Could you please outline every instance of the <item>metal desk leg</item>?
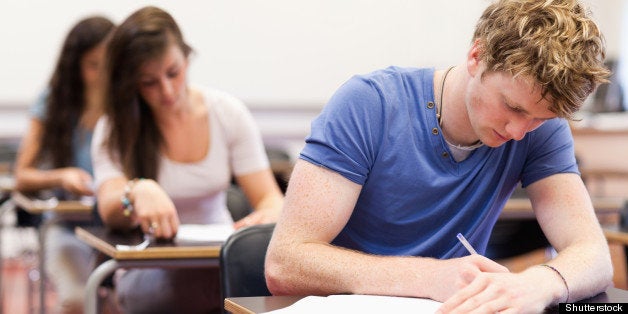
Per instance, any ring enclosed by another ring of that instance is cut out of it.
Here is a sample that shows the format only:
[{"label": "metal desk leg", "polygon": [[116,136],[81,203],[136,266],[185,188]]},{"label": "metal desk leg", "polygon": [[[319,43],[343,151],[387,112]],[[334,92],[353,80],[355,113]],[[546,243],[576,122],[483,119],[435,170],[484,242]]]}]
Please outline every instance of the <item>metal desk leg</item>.
[{"label": "metal desk leg", "polygon": [[88,279],[85,290],[86,294],[85,299],[84,309],[85,314],[96,314],[98,307],[98,288],[105,278],[114,272],[119,266],[118,262],[114,259],[110,259],[100,264],[97,268],[93,270]]},{"label": "metal desk leg", "polygon": [[46,275],[45,260],[46,258],[45,237],[47,229],[49,225],[46,219],[44,219],[38,229],[39,251],[38,264],[39,262],[39,284],[40,288],[39,295],[39,299],[40,313],[45,314],[46,310],[46,279],[45,281]]},{"label": "metal desk leg", "polygon": [[38,228],[39,254],[39,272],[40,290],[39,297],[40,313],[45,314],[46,310],[46,248],[45,241],[46,235],[48,228],[57,222],[59,220],[55,217],[46,217],[45,214],[42,218],[42,222]]}]

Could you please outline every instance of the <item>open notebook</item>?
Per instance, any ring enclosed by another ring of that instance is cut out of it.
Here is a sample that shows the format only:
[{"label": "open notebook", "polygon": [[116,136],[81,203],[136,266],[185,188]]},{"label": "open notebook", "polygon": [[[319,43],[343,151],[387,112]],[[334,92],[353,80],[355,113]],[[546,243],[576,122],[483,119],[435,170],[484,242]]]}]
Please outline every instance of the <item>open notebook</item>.
[{"label": "open notebook", "polygon": [[366,295],[331,295],[326,297],[316,296],[309,296],[304,298],[285,308],[269,312],[267,314],[284,314],[297,313],[301,314],[318,313],[337,313],[339,312],[362,313],[435,313],[442,303],[428,299],[399,297]]},{"label": "open notebook", "polygon": [[195,224],[181,224],[179,227],[175,240],[207,242],[224,242],[234,231],[233,224],[209,224],[205,225]]}]

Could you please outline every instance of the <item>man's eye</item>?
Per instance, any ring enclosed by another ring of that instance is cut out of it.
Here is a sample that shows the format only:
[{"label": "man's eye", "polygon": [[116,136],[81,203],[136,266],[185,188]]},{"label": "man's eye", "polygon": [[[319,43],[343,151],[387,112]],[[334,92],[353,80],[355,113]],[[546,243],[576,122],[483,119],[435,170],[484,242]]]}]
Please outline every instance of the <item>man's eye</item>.
[{"label": "man's eye", "polygon": [[510,107],[510,109],[514,112],[523,112],[523,110],[519,107]]}]

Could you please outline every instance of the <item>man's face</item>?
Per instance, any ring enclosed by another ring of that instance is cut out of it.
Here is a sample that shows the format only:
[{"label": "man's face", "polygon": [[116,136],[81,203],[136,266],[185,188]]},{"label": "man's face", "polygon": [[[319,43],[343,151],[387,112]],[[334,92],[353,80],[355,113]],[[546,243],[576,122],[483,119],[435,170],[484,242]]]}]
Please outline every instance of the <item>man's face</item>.
[{"label": "man's face", "polygon": [[539,85],[534,83],[534,79],[523,77],[513,78],[511,75],[499,72],[493,72],[487,73],[482,77],[485,70],[484,66],[480,64],[469,82],[465,95],[465,102],[472,127],[475,133],[484,144],[491,147],[497,147],[511,140],[520,140],[529,132],[540,126],[544,122],[557,116],[549,110],[550,102],[546,99],[541,98],[541,89]]}]

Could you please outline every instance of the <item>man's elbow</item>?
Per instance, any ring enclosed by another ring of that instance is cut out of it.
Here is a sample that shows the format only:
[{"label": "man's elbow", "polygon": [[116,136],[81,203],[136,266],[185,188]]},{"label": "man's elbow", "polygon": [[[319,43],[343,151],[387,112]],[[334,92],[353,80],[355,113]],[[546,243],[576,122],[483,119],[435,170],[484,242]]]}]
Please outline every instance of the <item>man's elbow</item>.
[{"label": "man's elbow", "polygon": [[614,271],[613,264],[610,253],[610,251],[607,246],[605,250],[599,250],[597,255],[598,259],[597,263],[597,267],[591,268],[596,270],[590,274],[594,276],[592,282],[596,282],[598,284],[593,284],[592,287],[596,287],[592,292],[598,293],[604,291],[613,286],[614,275]]},{"label": "man's elbow", "polygon": [[265,278],[267,286],[269,290],[272,295],[290,295],[287,288],[285,268],[268,256],[265,263]]},{"label": "man's elbow", "polygon": [[612,262],[609,255],[608,261],[607,259],[606,265],[604,271],[604,279],[603,283],[605,286],[604,285],[604,290],[608,289],[609,287],[613,286],[614,269],[613,268]]}]

